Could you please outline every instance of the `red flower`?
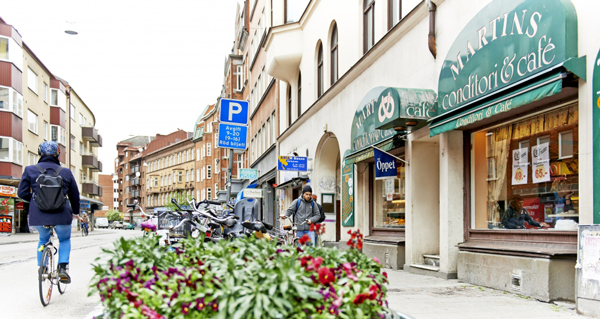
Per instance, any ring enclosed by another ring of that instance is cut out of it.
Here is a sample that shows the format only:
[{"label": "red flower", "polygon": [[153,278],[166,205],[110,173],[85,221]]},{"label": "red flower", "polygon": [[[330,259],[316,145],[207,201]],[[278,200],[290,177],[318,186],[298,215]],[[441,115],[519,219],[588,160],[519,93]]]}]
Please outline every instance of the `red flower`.
[{"label": "red flower", "polygon": [[306,234],[304,234],[299,240],[299,241],[301,245],[305,245],[306,243],[310,241],[310,237]]},{"label": "red flower", "polygon": [[152,309],[145,305],[142,305],[140,309],[141,309],[141,313],[150,319],[164,319],[164,317],[156,312],[156,311]]},{"label": "red flower", "polygon": [[312,231],[315,231],[315,225],[317,224],[311,223],[310,225],[310,229],[308,230]]},{"label": "red flower", "polygon": [[358,295],[357,295],[353,301],[354,304],[357,305],[361,304],[362,303],[368,299],[369,299],[370,295],[369,293],[362,293]]},{"label": "red flower", "polygon": [[190,309],[189,310],[190,303],[186,303],[184,302],[181,307],[181,311],[184,315],[188,314],[188,313]]},{"label": "red flower", "polygon": [[312,260],[312,264],[313,264],[315,268],[319,268],[321,265],[323,261],[323,258],[322,257],[318,257]]},{"label": "red flower", "polygon": [[379,290],[377,286],[376,285],[372,285],[369,290],[369,299],[371,300],[375,300],[377,296],[378,290]]},{"label": "red flower", "polygon": [[383,271],[385,272],[382,272],[383,276],[387,279],[388,277],[387,272]]},{"label": "red flower", "polygon": [[307,263],[312,257],[308,256],[310,257],[303,256],[302,258],[301,256],[301,265],[302,267],[306,267]]},{"label": "red flower", "polygon": [[321,267],[318,271],[319,277],[319,281],[324,285],[329,285],[330,283],[335,281],[335,276],[334,274],[329,268],[325,267]]}]

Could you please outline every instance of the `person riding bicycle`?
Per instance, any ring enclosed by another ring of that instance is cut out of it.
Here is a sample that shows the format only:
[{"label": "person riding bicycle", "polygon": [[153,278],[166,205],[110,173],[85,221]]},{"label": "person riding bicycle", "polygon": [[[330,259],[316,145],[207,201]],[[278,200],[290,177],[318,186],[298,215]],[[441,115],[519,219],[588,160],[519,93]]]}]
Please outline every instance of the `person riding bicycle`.
[{"label": "person riding bicycle", "polygon": [[80,214],[82,215],[80,220],[81,222],[81,227],[84,228],[85,228],[86,232],[89,232],[89,220],[87,214]]},{"label": "person riding bicycle", "polygon": [[[70,283],[71,279],[68,273],[68,267],[71,248],[71,226],[73,217],[81,221],[79,216],[80,202],[80,194],[74,177],[71,171],[65,168],[61,168],[59,160],[60,150],[59,145],[55,142],[51,141],[47,141],[40,144],[38,150],[40,157],[37,165],[30,165],[25,168],[18,188],[18,196],[24,200],[30,202],[29,211],[29,226],[35,226],[39,234],[39,242],[37,247],[43,246],[49,241],[51,234],[51,229],[43,226],[56,226],[55,231],[58,237],[60,245],[58,251],[59,257],[58,261],[59,279],[61,283]],[[52,211],[44,211],[38,207],[38,178],[43,174],[56,174],[57,171],[62,180],[62,191],[63,195],[68,195],[69,205],[66,203],[59,209]],[[37,255],[38,267],[40,264],[43,251],[37,250]]]},{"label": "person riding bicycle", "polygon": [[[312,247],[316,242],[315,232],[310,230],[310,224],[318,221],[320,217],[318,206],[312,203],[312,188],[307,185],[302,188],[302,194],[300,198],[294,200],[284,214],[279,215],[282,219],[293,215],[293,223],[298,224],[296,236],[300,238],[306,233],[310,239]],[[306,224],[302,224],[305,220]]]}]

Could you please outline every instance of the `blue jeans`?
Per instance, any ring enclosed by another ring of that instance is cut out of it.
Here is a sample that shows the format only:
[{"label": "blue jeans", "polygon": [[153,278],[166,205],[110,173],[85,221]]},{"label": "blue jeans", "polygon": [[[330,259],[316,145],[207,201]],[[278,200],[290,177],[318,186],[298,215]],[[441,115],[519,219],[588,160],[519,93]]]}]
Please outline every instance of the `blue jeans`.
[{"label": "blue jeans", "polygon": [[[57,225],[55,228],[56,235],[58,236],[59,242],[58,253],[59,257],[58,259],[58,263],[69,263],[69,260],[71,248],[71,225]],[[37,248],[44,245],[49,241],[50,237],[50,229],[42,226],[35,226],[39,234],[39,242]],[[37,250],[37,257],[38,265],[39,267],[42,255],[42,251]]]},{"label": "blue jeans", "polygon": [[298,238],[303,238],[301,237],[305,234],[307,234],[310,239],[310,244],[311,246],[315,246],[316,240],[315,232],[313,231],[297,231],[296,234]]}]

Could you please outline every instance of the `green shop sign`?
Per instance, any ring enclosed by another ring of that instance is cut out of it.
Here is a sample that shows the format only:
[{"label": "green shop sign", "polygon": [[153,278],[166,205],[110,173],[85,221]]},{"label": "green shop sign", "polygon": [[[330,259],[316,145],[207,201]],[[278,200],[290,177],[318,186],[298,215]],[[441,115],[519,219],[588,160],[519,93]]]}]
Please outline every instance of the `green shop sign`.
[{"label": "green shop sign", "polygon": [[593,224],[600,224],[600,196],[597,195],[600,190],[600,50],[594,62],[593,79],[592,88],[593,120],[593,194],[595,194],[593,202]]},{"label": "green shop sign", "polygon": [[432,118],[436,115],[436,100],[437,96],[433,90],[377,87],[367,93],[360,103],[353,120],[351,132],[351,151],[356,152],[381,142],[395,135],[394,127],[402,126],[406,127],[408,122],[418,123],[424,125],[426,121]]},{"label": "green shop sign", "polygon": [[[349,227],[354,226],[354,205],[355,201],[354,184],[354,164],[350,164],[346,163],[343,167],[342,172],[342,204],[341,202],[342,210],[341,216],[342,220],[342,226]],[[350,154],[350,150],[346,150],[344,157],[345,158]]]},{"label": "green shop sign", "polygon": [[570,65],[574,68],[579,68],[579,63],[568,62],[569,59],[577,60],[577,18],[574,6],[569,0],[495,0],[485,7],[471,20],[461,32],[451,47],[443,64],[438,83],[438,115],[458,109],[479,99],[548,70],[563,65]]}]

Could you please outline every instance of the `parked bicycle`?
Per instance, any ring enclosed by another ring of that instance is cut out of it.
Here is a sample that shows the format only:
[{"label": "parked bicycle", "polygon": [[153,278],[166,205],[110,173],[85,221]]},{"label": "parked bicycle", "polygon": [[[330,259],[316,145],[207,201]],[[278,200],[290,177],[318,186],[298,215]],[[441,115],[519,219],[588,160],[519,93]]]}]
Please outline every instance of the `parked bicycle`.
[{"label": "parked bicycle", "polygon": [[307,221],[305,221],[301,223],[293,223],[292,217],[291,216],[287,218],[290,222],[290,224],[286,225],[282,223],[280,223],[280,232],[282,239],[282,243],[285,244],[293,245],[297,246],[299,243],[300,238],[297,236],[297,232],[298,226],[303,225],[307,223]]},{"label": "parked bicycle", "polygon": [[38,271],[39,291],[40,301],[44,307],[48,305],[50,301],[54,284],[57,285],[60,294],[64,294],[68,285],[60,282],[58,274],[58,264],[54,266],[54,255],[56,255],[58,250],[53,244],[52,240],[54,236],[54,230],[55,226],[44,226],[44,228],[49,228],[51,233],[49,241],[45,244],[39,247],[39,250],[43,252]]}]

